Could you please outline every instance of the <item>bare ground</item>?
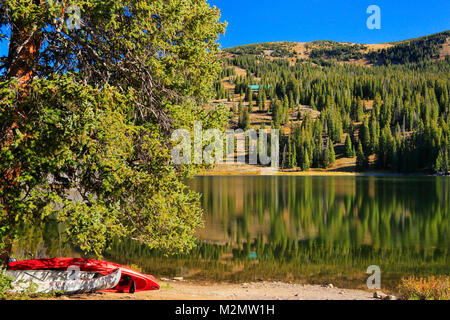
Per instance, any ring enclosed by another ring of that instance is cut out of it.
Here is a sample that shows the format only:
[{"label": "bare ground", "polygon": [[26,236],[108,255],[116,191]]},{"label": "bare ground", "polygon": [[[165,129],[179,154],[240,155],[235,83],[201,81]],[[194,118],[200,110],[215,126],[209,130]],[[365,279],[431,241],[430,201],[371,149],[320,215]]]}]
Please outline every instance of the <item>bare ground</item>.
[{"label": "bare ground", "polygon": [[133,294],[123,293],[98,293],[87,295],[76,295],[68,297],[63,296],[56,299],[69,300],[67,299],[76,300],[375,300],[372,293],[368,291],[324,287],[317,285],[311,285],[293,284],[278,282],[265,282],[234,284],[223,283],[217,284],[210,283],[174,282],[166,282],[160,281],[161,289],[157,291],[141,292]]}]

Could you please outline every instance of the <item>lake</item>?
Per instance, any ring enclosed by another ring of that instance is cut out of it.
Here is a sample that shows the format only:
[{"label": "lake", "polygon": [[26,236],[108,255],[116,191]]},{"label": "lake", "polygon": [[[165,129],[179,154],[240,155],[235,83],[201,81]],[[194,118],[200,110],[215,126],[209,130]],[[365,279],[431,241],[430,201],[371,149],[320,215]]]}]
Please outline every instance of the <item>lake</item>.
[{"label": "lake", "polygon": [[450,179],[446,177],[350,177],[258,176],[215,176],[195,178],[188,183],[193,189],[202,194],[202,206],[204,210],[205,228],[198,231],[199,245],[191,254],[165,258],[164,253],[150,250],[131,241],[114,242],[106,257],[121,263],[134,264],[142,270],[160,277],[181,276],[192,279],[222,281],[247,281],[270,280],[316,283],[332,283],[336,286],[351,288],[365,288],[367,276],[366,271],[370,265],[380,266],[383,288],[394,290],[400,278],[411,275],[435,275],[450,274],[450,265],[448,257],[450,245]]},{"label": "lake", "polygon": [[[450,245],[450,179],[446,177],[311,177],[289,176],[216,176],[212,177],[198,177],[189,182],[192,188],[203,195],[202,203],[205,213],[205,228],[199,232],[200,245],[192,254],[168,259],[157,253],[148,253],[153,258],[144,260],[145,249],[141,248],[127,259],[130,263],[138,261],[150,271],[168,276],[182,276],[196,279],[230,281],[276,280],[300,282],[327,283],[356,288],[364,288],[367,278],[366,269],[371,265],[378,265],[381,269],[383,287],[395,288],[400,278],[411,275],[450,274],[448,254]],[[130,244],[121,243],[113,251],[124,253]],[[119,259],[120,255],[112,254]]]}]

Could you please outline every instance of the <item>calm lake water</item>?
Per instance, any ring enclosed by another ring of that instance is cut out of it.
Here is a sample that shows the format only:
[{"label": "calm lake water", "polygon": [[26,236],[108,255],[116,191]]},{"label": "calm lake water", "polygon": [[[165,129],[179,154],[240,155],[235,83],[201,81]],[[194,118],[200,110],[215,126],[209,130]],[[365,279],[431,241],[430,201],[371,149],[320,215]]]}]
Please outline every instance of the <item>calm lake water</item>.
[{"label": "calm lake water", "polygon": [[115,242],[106,257],[118,262],[133,264],[160,277],[181,276],[194,279],[226,281],[242,281],[273,280],[316,283],[332,283],[338,286],[358,288],[364,288],[368,276],[365,272],[368,266],[377,264],[381,268],[383,288],[394,290],[401,277],[412,275],[450,274],[450,263],[448,257],[450,246],[450,179],[446,177],[308,177],[282,176],[264,177],[248,176],[231,176],[227,177],[199,177],[190,181],[190,186],[203,195],[202,203],[205,213],[205,228],[199,231],[200,244],[191,254],[167,258],[162,253],[149,250],[130,241]]}]

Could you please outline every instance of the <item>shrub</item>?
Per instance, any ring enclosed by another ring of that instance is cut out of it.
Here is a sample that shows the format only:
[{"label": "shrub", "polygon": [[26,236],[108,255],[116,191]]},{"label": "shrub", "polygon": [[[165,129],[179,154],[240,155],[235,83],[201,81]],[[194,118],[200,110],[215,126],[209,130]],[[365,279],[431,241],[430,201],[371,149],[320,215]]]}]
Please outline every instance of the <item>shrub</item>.
[{"label": "shrub", "polygon": [[3,269],[0,269],[0,300],[4,300],[5,299],[9,296],[9,292],[12,288],[12,283],[13,279],[9,277],[6,276]]},{"label": "shrub", "polygon": [[414,276],[407,278],[403,278],[399,286],[399,291],[404,298],[410,300],[450,300],[450,276],[437,277],[433,276],[426,278],[417,278]]},{"label": "shrub", "polygon": [[50,298],[60,294],[59,292],[47,293],[49,294],[43,293],[36,293],[36,288],[37,288],[36,284],[32,283],[28,284],[25,291],[24,289],[20,292],[12,292],[13,286],[12,284],[14,279],[9,277],[5,274],[5,270],[0,268],[0,300],[23,300],[43,298]]}]

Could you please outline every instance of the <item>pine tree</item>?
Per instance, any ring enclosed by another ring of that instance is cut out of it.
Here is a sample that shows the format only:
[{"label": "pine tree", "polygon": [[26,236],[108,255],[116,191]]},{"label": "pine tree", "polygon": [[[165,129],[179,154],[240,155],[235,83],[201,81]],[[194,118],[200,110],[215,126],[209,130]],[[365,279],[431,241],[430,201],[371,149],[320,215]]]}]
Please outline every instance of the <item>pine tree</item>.
[{"label": "pine tree", "polygon": [[288,146],[288,160],[287,167],[291,169],[296,167],[297,166],[296,157],[296,149],[293,141],[292,141],[290,136],[289,135]]},{"label": "pine tree", "polygon": [[262,110],[262,90],[260,87],[258,91],[256,105],[258,106],[259,110]]},{"label": "pine tree", "polygon": [[375,153],[378,148],[379,144],[380,135],[378,127],[378,122],[375,116],[375,113],[372,109],[372,114],[369,122],[369,126],[371,145],[371,153]]},{"label": "pine tree", "polygon": [[357,157],[356,162],[356,166],[358,171],[363,171],[367,169],[368,165],[368,160],[364,153],[363,148],[361,142],[359,142],[357,151],[356,153]]},{"label": "pine tree", "polygon": [[294,107],[295,105],[293,92],[291,90],[289,93],[289,109],[295,108]]},{"label": "pine tree", "polygon": [[301,166],[303,171],[309,171],[310,167],[310,161],[308,153],[306,149],[304,149],[303,152],[303,161]]},{"label": "pine tree", "polygon": [[319,168],[322,164],[323,155],[321,139],[314,145],[313,160],[313,167]]},{"label": "pine tree", "polygon": [[263,110],[263,112],[266,108],[266,94],[264,88],[261,93],[261,110]]},{"label": "pine tree", "polygon": [[250,101],[252,94],[252,92],[249,86],[247,86],[245,90],[245,101],[248,102]]},{"label": "pine tree", "polygon": [[359,141],[361,141],[363,147],[364,153],[368,155],[372,153],[372,149],[370,133],[367,121],[363,121],[365,122],[361,125],[359,133]]},{"label": "pine tree", "polygon": [[248,130],[250,127],[250,119],[249,112],[248,108],[244,108],[242,123],[241,129],[242,128],[244,130]]},{"label": "pine tree", "polygon": [[277,101],[278,102],[273,103],[271,108],[272,110],[272,118],[274,125],[275,128],[278,129],[280,128],[282,116],[282,107],[281,103]]},{"label": "pine tree", "polygon": [[357,112],[357,116],[356,118],[358,122],[364,121],[364,105],[362,100],[358,99]]},{"label": "pine tree", "polygon": [[362,122],[364,119],[364,109],[362,100],[358,97],[358,98],[353,100],[352,105],[352,119],[357,122]]},{"label": "pine tree", "polygon": [[316,109],[316,105],[314,93],[311,94],[309,105],[310,103],[311,108],[315,110]]},{"label": "pine tree", "polygon": [[328,168],[334,165],[335,161],[335,153],[333,143],[331,139],[329,139],[327,149],[325,150],[324,161],[324,167],[327,168]]},{"label": "pine tree", "polygon": [[292,145],[292,153],[293,151],[292,160],[292,168],[298,167],[297,166],[297,153],[295,143],[293,140]]},{"label": "pine tree", "polygon": [[345,143],[345,156],[348,157],[352,157],[354,156],[353,151],[352,143],[351,142],[350,135],[347,135]]},{"label": "pine tree", "polygon": [[287,95],[285,95],[283,99],[282,112],[282,120],[285,125],[287,125],[289,122],[289,99]]},{"label": "pine tree", "polygon": [[238,112],[238,127],[243,128],[243,120],[244,112],[243,101],[241,100],[239,101]]},{"label": "pine tree", "polygon": [[[380,169],[387,169],[390,164],[391,155],[392,155],[393,142],[391,130],[389,126],[385,126],[382,131],[377,156],[377,162]],[[416,156],[414,160],[417,160]]]},{"label": "pine tree", "polygon": [[448,174],[448,172],[449,170],[444,147],[439,150],[439,153],[435,163],[434,168],[435,172],[444,174]]}]

